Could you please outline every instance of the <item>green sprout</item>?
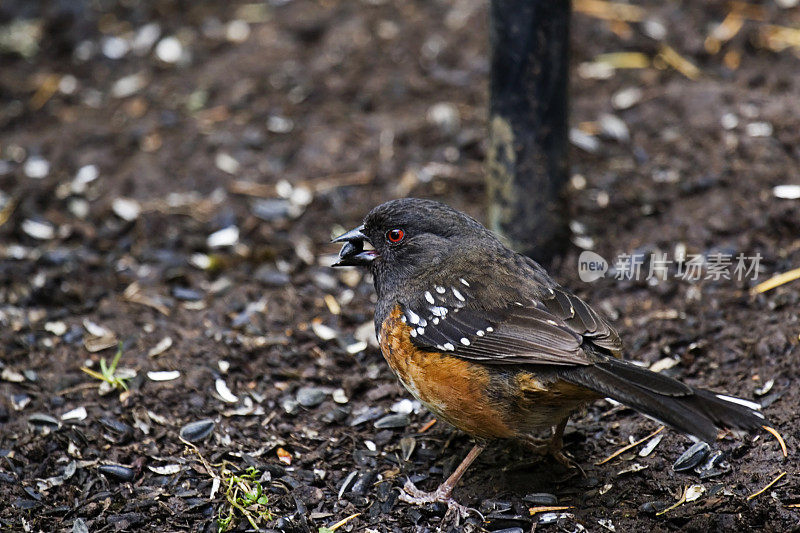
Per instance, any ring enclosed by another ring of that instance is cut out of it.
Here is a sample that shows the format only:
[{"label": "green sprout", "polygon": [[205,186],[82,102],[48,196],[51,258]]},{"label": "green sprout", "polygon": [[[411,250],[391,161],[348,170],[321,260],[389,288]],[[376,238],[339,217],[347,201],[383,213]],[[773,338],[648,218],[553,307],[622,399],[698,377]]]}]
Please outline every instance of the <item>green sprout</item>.
[{"label": "green sprout", "polygon": [[262,485],[258,480],[260,473],[255,467],[250,467],[242,474],[238,475],[234,474],[226,468],[222,468],[221,479],[225,487],[224,493],[227,504],[224,509],[220,509],[217,522],[218,528],[218,533],[222,533],[229,530],[234,524],[238,515],[245,518],[253,529],[259,529],[259,522],[272,520],[272,516],[268,508],[268,497],[263,491]]},{"label": "green sprout", "polygon": [[122,354],[122,343],[120,343],[117,351],[110,365],[107,365],[105,358],[100,358],[100,372],[85,367],[81,367],[82,371],[91,376],[108,384],[112,389],[129,390],[126,382],[131,376],[117,373],[117,367]]}]

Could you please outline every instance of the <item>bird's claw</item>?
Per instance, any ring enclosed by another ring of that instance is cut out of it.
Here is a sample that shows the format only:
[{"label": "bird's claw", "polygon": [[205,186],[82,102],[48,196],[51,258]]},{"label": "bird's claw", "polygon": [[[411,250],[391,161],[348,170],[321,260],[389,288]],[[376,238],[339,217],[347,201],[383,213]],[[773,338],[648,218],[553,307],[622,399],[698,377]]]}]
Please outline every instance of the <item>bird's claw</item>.
[{"label": "bird's claw", "polygon": [[458,519],[465,519],[471,513],[475,513],[481,520],[485,520],[483,516],[478,510],[460,504],[451,497],[450,492],[446,487],[442,486],[431,492],[426,492],[419,489],[415,486],[411,480],[407,480],[400,494],[399,499],[407,503],[415,505],[420,505],[428,503],[443,503],[447,505],[448,509],[448,513],[454,513]]}]

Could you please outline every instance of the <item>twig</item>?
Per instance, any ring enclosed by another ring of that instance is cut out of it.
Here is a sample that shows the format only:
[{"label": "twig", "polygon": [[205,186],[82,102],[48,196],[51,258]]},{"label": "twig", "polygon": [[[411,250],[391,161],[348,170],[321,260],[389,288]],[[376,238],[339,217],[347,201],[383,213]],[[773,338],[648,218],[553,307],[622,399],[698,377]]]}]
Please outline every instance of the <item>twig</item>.
[{"label": "twig", "polygon": [[573,508],[570,506],[541,506],[537,507],[533,507],[529,508],[529,512],[531,516],[543,512],[550,512],[567,510]]},{"label": "twig", "polygon": [[601,19],[607,20],[631,22],[638,22],[643,20],[646,15],[646,10],[638,6],[618,2],[614,2],[602,0],[574,0],[573,5],[574,12],[578,12]]},{"label": "twig", "polygon": [[665,429],[665,426],[661,426],[650,434],[643,438],[639,440],[621,448],[599,462],[595,463],[596,467],[609,461],[627,451],[647,441]]},{"label": "twig", "polygon": [[800,278],[800,268],[797,268],[777,275],[757,285],[751,289],[751,295],[763,293]]},{"label": "twig", "polygon": [[786,444],[784,440],[777,430],[769,426],[763,425],[762,428],[774,436],[778,441],[780,445],[784,459],[788,457],[788,453]]},{"label": "twig", "polygon": [[423,433],[430,429],[437,421],[437,419],[433,418],[425,424],[420,428],[419,433]]},{"label": "twig", "polygon": [[688,490],[688,486],[684,488],[684,489],[680,498],[676,503],[671,506],[664,509],[656,513],[656,517],[662,515],[678,507],[683,504],[686,500]]},{"label": "twig", "polygon": [[763,488],[747,497],[748,501],[753,499],[760,495],[766,491],[774,485],[788,473],[785,471],[780,474]]}]

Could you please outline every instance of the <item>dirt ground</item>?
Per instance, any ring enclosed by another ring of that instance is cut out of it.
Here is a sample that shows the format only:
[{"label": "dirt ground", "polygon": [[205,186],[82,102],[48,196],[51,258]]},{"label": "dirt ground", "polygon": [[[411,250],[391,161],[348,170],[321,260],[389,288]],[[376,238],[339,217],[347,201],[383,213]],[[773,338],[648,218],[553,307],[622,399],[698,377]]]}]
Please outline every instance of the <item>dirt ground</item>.
[{"label": "dirt ground", "polygon": [[[232,2],[3,2],[0,11],[0,525],[7,531],[215,531],[247,488],[261,487],[269,501],[244,505],[260,528],[313,532],[357,514],[336,531],[433,531],[443,523],[440,505],[413,509],[396,499],[406,478],[432,489],[472,446],[467,437],[432,419],[397,383],[373,343],[371,283],[360,272],[327,268],[338,248],[327,243],[333,233],[353,227],[374,204],[404,195],[438,198],[481,218],[485,211],[482,179],[487,111],[487,3],[477,0],[388,2],[384,0]],[[514,443],[497,443],[475,463],[455,493],[458,500],[483,511],[485,522],[472,517],[461,528],[518,531],[800,531],[798,281],[752,297],[751,286],[800,265],[800,200],[776,197],[773,186],[800,184],[800,48],[783,47],[778,26],[800,27],[800,9],[787,0],[761,6],[717,2],[641,2],[642,11],[610,11],[606,5],[576,0],[572,31],[572,179],[568,190],[574,242],[610,259],[621,253],[761,254],[757,280],[579,281],[576,245],[551,268],[555,277],[612,318],[626,343],[627,355],[693,383],[759,402],[789,446],[787,461],[772,436],[727,436],[713,445],[726,455],[712,470],[675,471],[672,465],[692,442],[669,430],[651,453],[639,456],[643,444],[600,466],[595,463],[659,426],[631,411],[599,401],[567,427],[566,447],[586,474],[534,457]],[[100,391],[100,381],[84,372],[112,359],[119,342],[128,390]],[[555,501],[568,509],[531,515],[527,509]],[[237,510],[228,526],[232,531],[252,528]],[[658,514],[677,502],[688,486],[689,501]],[[774,486],[750,498],[784,472]]]}]

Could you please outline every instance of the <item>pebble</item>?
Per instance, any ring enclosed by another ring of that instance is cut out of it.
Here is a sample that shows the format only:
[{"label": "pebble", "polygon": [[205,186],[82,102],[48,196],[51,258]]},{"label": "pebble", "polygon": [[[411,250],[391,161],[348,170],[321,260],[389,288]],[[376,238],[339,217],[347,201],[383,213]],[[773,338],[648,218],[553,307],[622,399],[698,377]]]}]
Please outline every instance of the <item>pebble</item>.
[{"label": "pebble", "polygon": [[284,134],[291,132],[294,128],[294,123],[291,119],[278,115],[271,115],[267,121],[267,130],[273,133]]},{"label": "pebble", "polygon": [[268,287],[278,288],[287,286],[291,281],[291,277],[287,274],[280,271],[268,265],[261,265],[256,271],[253,276],[255,280],[263,284]]},{"label": "pebble", "polygon": [[113,60],[120,59],[126,55],[130,49],[128,42],[124,39],[116,36],[110,36],[103,39],[101,46],[102,53],[108,58]]},{"label": "pebble", "polygon": [[411,422],[407,413],[397,413],[385,416],[381,418],[374,423],[374,427],[378,429],[393,428],[400,428],[405,427]]},{"label": "pebble", "polygon": [[44,179],[49,173],[50,169],[50,165],[49,161],[40,156],[31,156],[25,163],[23,169],[26,176],[33,179]]},{"label": "pebble", "polygon": [[119,79],[112,85],[110,93],[113,98],[126,98],[133,95],[142,89],[147,86],[147,78],[145,74],[141,72],[125,76]]},{"label": "pebble", "polygon": [[99,176],[99,170],[97,166],[92,164],[83,166],[77,172],[71,183],[71,191],[75,194],[81,194],[86,191],[88,184],[96,180]]},{"label": "pebble", "polygon": [[408,399],[401,399],[390,407],[390,410],[395,413],[400,413],[409,414],[413,412],[415,407],[413,402]]},{"label": "pebble", "polygon": [[183,57],[183,46],[177,38],[173,36],[169,36],[160,40],[156,46],[155,50],[155,54],[158,59],[166,63],[173,64],[178,62]]},{"label": "pebble", "polygon": [[251,208],[253,215],[262,220],[269,222],[289,218],[292,210],[292,203],[287,199],[277,199],[272,198],[268,199],[260,199],[253,202]]},{"label": "pebble", "polygon": [[710,451],[710,446],[706,443],[701,441],[694,444],[688,449],[677,459],[673,465],[673,471],[684,471],[693,469],[701,463],[708,455]]},{"label": "pebble", "polygon": [[176,286],[171,289],[172,296],[178,300],[191,302],[198,301],[202,300],[204,296],[202,292],[194,289]]},{"label": "pebble", "polygon": [[308,408],[312,408],[317,406],[323,402],[327,396],[327,392],[322,389],[314,387],[303,387],[297,390],[296,396],[297,402],[302,406]]},{"label": "pebble", "polygon": [[427,120],[432,124],[439,128],[443,133],[452,134],[458,131],[460,126],[460,116],[458,108],[454,104],[447,102],[442,102],[432,105],[427,112]]},{"label": "pebble", "polygon": [[238,173],[241,167],[240,163],[236,159],[230,155],[224,152],[221,152],[216,155],[215,160],[215,164],[217,168],[229,174],[234,175]]},{"label": "pebble", "polygon": [[67,332],[67,325],[62,321],[53,321],[45,323],[44,328],[47,331],[59,337],[63,335]]},{"label": "pebble", "polygon": [[49,240],[55,238],[55,229],[53,225],[48,222],[34,219],[27,219],[23,221],[21,228],[24,232],[31,237],[40,240]]},{"label": "pebble", "polygon": [[237,226],[232,225],[215,232],[208,236],[207,241],[207,246],[210,248],[220,248],[235,245],[239,239],[239,230]]},{"label": "pebble", "polygon": [[281,406],[287,414],[292,415],[296,415],[299,411],[299,407],[300,405],[298,401],[293,398],[289,397],[285,398],[281,401]]},{"label": "pebble", "polygon": [[770,123],[766,122],[753,122],[746,125],[746,132],[748,136],[753,137],[768,137],[772,135],[773,131],[773,127]]},{"label": "pebble", "polygon": [[643,94],[642,90],[637,87],[628,87],[630,88],[625,88],[618,91],[613,95],[611,101],[614,108],[618,110],[624,110],[634,106],[641,101]]},{"label": "pebble", "polygon": [[158,23],[153,22],[143,25],[137,30],[132,42],[131,46],[134,52],[139,55],[143,55],[149,51],[161,35],[161,29]]},{"label": "pebble", "polygon": [[231,42],[236,43],[241,43],[247,40],[250,34],[250,26],[246,21],[237,19],[229,22],[226,27],[226,39]]},{"label": "pebble", "polygon": [[599,124],[602,132],[607,136],[617,141],[625,143],[630,140],[630,132],[625,122],[617,116],[606,113],[600,115],[599,120]]},{"label": "pebble", "polygon": [[179,434],[181,438],[189,442],[194,443],[199,442],[207,438],[213,431],[215,427],[215,422],[210,419],[204,419],[198,421],[192,422],[182,427]]},{"label": "pebble", "polygon": [[112,204],[112,210],[118,217],[128,222],[136,220],[141,213],[141,206],[136,200],[125,198],[116,198]]},{"label": "pebble", "polygon": [[332,397],[334,402],[338,404],[345,404],[349,402],[349,398],[346,395],[344,390],[340,388],[333,391]]},{"label": "pebble", "polygon": [[133,480],[135,476],[135,471],[132,469],[121,465],[111,464],[106,465],[102,465],[98,467],[98,471],[104,474],[108,477],[123,481],[129,481]]}]

